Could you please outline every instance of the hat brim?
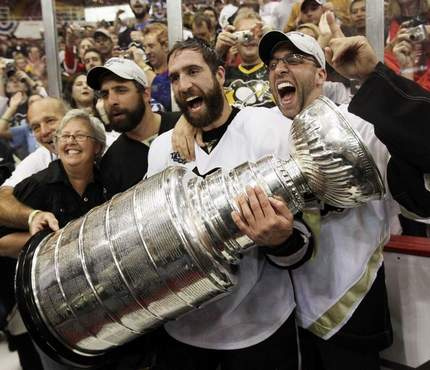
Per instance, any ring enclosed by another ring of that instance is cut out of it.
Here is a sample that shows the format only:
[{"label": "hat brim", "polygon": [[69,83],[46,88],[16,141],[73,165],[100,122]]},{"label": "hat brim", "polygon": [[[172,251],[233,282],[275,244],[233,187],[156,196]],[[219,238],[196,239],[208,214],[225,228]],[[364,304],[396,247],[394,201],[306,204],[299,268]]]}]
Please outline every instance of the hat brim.
[{"label": "hat brim", "polygon": [[279,31],[270,31],[264,35],[260,41],[259,46],[259,55],[264,64],[268,65],[272,55],[272,51],[275,46],[281,42],[288,42],[294,45],[291,41],[283,32]]},{"label": "hat brim", "polygon": [[88,86],[95,90],[100,90],[101,88],[102,78],[108,74],[111,74],[119,77],[126,80],[131,80],[133,79],[128,76],[124,76],[119,73],[118,72],[104,66],[98,66],[91,69],[90,70],[87,75],[87,82]]}]

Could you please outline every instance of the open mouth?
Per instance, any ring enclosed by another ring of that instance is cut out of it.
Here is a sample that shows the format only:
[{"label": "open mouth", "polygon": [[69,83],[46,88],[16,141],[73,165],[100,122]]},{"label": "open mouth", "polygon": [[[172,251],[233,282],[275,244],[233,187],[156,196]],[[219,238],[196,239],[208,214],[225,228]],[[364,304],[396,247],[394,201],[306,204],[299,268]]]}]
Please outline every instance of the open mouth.
[{"label": "open mouth", "polygon": [[279,84],[278,84],[277,88],[279,97],[280,97],[282,102],[285,104],[291,103],[294,97],[296,91],[296,87],[294,85],[289,82],[284,82]]},{"label": "open mouth", "polygon": [[187,107],[192,111],[196,111],[200,109],[203,103],[203,98],[198,96],[193,96],[186,99],[186,101]]},{"label": "open mouth", "polygon": [[81,153],[81,151],[76,149],[69,149],[65,150],[65,153],[68,155],[76,155]]}]

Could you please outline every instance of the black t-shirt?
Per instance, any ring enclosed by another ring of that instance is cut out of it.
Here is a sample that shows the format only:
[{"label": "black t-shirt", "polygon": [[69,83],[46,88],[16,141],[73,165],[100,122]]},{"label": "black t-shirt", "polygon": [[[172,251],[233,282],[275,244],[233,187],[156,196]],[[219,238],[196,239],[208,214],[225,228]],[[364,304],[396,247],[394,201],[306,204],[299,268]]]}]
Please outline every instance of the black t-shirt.
[{"label": "black t-shirt", "polygon": [[9,146],[4,142],[0,139],[0,185],[2,185],[5,180],[10,176],[14,169],[15,168],[13,156],[13,153]]},{"label": "black t-shirt", "polygon": [[[32,208],[52,212],[58,220],[60,227],[66,226],[66,223],[83,215],[94,207],[101,204],[107,200],[106,191],[102,184],[99,171],[95,168],[94,171],[94,181],[88,184],[82,196],[78,194],[71,184],[60,160],[55,160],[45,169],[25,179],[15,186],[13,194],[19,201]],[[16,230],[0,227],[0,237]]]},{"label": "black t-shirt", "polygon": [[[126,190],[140,181],[146,173],[148,164],[147,159],[150,144],[155,137],[153,137],[149,140],[142,142],[131,139],[123,132],[118,138],[110,147],[103,157],[101,163],[101,170],[103,182],[107,188],[109,198],[118,193]],[[166,113],[161,113],[161,120],[160,127],[158,135],[173,128],[180,116],[180,112],[168,112]]]}]

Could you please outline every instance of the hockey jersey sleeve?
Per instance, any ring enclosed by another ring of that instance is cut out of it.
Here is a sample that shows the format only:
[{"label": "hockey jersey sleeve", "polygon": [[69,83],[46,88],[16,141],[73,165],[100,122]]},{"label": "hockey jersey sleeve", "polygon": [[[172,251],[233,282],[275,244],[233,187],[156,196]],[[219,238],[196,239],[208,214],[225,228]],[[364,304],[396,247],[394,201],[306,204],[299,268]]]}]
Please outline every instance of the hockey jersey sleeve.
[{"label": "hockey jersey sleeve", "polygon": [[275,248],[261,246],[260,249],[266,256],[271,264],[281,268],[295,269],[310,259],[313,254],[314,247],[312,235],[306,225],[297,219],[297,215],[296,214],[293,228],[293,232],[287,241],[286,241],[281,245]]}]

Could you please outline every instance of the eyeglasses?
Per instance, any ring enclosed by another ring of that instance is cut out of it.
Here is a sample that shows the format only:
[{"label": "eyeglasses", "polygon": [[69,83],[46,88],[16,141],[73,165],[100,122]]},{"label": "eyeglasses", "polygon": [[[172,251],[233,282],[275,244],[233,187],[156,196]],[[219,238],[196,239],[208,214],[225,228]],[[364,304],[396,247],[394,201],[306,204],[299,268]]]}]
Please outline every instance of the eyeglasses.
[{"label": "eyeglasses", "polygon": [[268,66],[269,70],[271,71],[275,70],[279,62],[281,61],[285,64],[289,66],[299,65],[304,63],[305,61],[309,61],[313,63],[316,67],[318,65],[312,57],[308,57],[301,54],[290,54],[288,55],[283,57],[277,58],[272,58],[269,63]]},{"label": "eyeglasses", "polygon": [[89,138],[94,139],[96,139],[95,138],[89,135],[81,134],[71,135],[73,134],[63,134],[61,135],[57,135],[57,138],[59,142],[65,143],[70,141],[71,140],[81,143],[86,142]]}]

